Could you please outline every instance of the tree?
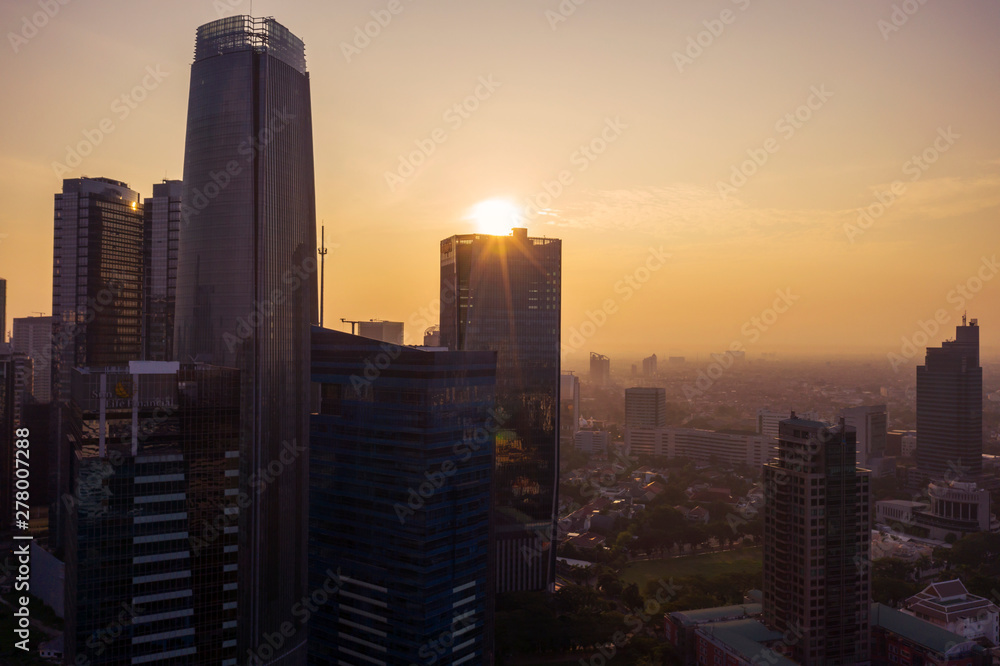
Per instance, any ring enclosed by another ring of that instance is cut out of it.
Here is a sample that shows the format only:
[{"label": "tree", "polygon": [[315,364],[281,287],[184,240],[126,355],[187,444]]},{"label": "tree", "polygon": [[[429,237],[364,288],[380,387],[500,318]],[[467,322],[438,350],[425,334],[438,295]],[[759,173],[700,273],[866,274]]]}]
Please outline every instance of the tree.
[{"label": "tree", "polygon": [[635,583],[631,583],[625,587],[622,593],[622,601],[628,607],[634,609],[642,608],[644,604],[644,600],[639,591],[638,587]]}]

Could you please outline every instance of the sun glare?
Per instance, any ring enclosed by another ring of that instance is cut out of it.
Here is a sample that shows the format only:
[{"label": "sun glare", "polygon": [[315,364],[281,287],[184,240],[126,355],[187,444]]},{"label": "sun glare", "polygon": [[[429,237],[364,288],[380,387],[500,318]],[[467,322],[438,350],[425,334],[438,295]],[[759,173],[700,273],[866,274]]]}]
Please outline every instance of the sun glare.
[{"label": "sun glare", "polygon": [[478,232],[493,235],[510,235],[512,228],[523,225],[519,208],[513,202],[503,199],[490,199],[479,203],[471,208],[466,218],[476,222]]}]

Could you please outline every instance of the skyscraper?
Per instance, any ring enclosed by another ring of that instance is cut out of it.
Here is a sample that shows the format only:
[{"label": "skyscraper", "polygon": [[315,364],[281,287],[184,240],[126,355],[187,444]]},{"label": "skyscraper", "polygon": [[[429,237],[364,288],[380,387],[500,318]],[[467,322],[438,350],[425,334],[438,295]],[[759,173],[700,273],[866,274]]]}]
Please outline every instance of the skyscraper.
[{"label": "skyscraper", "polygon": [[7,289],[7,284],[5,279],[0,278],[0,343],[4,343],[7,342],[6,325],[6,311]]},{"label": "skyscraper", "polygon": [[441,344],[452,350],[497,352],[497,412],[503,422],[495,437],[496,455],[493,490],[494,572],[497,592],[548,589],[554,582],[559,426],[561,276],[561,240],[528,237],[526,229],[518,228],[510,236],[470,235],[454,236],[441,241]]},{"label": "skyscraper", "polygon": [[666,426],[666,393],[665,388],[651,387],[633,387],[625,390],[625,425],[629,427],[654,428]]},{"label": "skyscraper", "polygon": [[852,427],[797,418],[793,412],[791,418],[779,423],[778,459],[762,467],[765,496],[763,574],[763,619],[770,628],[785,632],[793,659],[803,665],[848,666],[867,662],[869,647],[868,615],[871,601],[868,471],[856,467],[856,433]]},{"label": "skyscraper", "polygon": [[173,363],[136,361],[123,368],[75,369],[66,432],[72,448],[72,492],[60,501],[70,509],[66,522],[66,664],[179,664],[202,666],[237,663],[238,583],[238,511],[247,501],[237,495],[240,439],[239,384],[236,370]]},{"label": "skyscraper", "polygon": [[55,318],[50,316],[14,318],[12,326],[12,344],[14,351],[24,354],[32,359],[32,384],[31,393],[36,401],[43,404],[51,402],[52,390],[51,374],[53,351],[53,335]]},{"label": "skyscraper", "polygon": [[[489,569],[489,520],[493,449],[496,352],[432,351],[408,348],[318,327],[313,329],[313,381],[320,386],[319,412],[312,416],[310,539],[310,590],[326,590],[331,598],[310,619],[310,664],[375,663],[403,666],[414,664],[487,664],[492,635]],[[367,371],[370,367],[380,368],[376,376]]]},{"label": "skyscraper", "polygon": [[956,327],[956,339],[942,342],[941,347],[927,348],[925,364],[916,368],[917,396],[916,400],[917,428],[916,457],[918,472],[934,480],[955,480],[977,476],[982,472],[982,369],[979,362],[979,327],[976,318],[969,321],[963,316],[962,325]]},{"label": "skyscraper", "polygon": [[182,182],[177,180],[165,180],[161,183],[153,185],[153,197],[144,199],[144,271],[142,335],[144,360],[168,361],[173,359],[174,314],[178,252],[178,241],[181,213]]},{"label": "skyscraper", "polygon": [[606,356],[595,352],[591,352],[590,357],[590,371],[589,375],[590,381],[596,385],[601,386],[607,385],[610,380],[610,359]]},{"label": "skyscraper", "polygon": [[581,398],[579,378],[571,372],[561,374],[560,393],[560,442],[564,445],[574,445],[575,436],[579,429],[579,424],[581,416],[580,407]]},{"label": "skyscraper", "polygon": [[[306,553],[307,528],[310,325],[317,321],[315,197],[309,80],[302,41],[273,19],[232,16],[199,26],[191,74],[183,182],[175,315],[175,360],[202,360],[240,369],[242,418],[239,486],[254,498],[250,506],[240,510],[239,655],[270,653],[268,664],[297,664],[305,662],[305,631],[272,646],[265,639],[281,634],[282,623],[298,621],[292,615],[295,605],[308,593]],[[282,472],[265,486],[249,487],[252,481],[280,464]]]},{"label": "skyscraper", "polygon": [[141,358],[141,327],[143,250],[143,213],[138,194],[122,182],[104,178],[64,179],[62,192],[55,195],[54,243],[52,313],[55,321],[52,337],[52,373],[53,399],[68,403],[72,370],[76,367],[118,365]]}]

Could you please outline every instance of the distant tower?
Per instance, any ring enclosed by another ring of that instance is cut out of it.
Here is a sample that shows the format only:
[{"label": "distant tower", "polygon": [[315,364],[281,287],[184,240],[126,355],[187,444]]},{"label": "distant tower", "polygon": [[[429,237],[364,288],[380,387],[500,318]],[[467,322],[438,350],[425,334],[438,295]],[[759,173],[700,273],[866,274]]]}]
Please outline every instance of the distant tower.
[{"label": "distant tower", "polygon": [[511,236],[467,235],[449,237],[441,242],[441,344],[455,351],[497,351],[497,412],[505,418],[496,434],[496,460],[493,514],[495,577],[498,592],[551,589],[555,580],[555,545],[558,474],[561,301],[561,240],[528,237],[526,228],[514,228]]},{"label": "distant tower", "polygon": [[7,283],[5,279],[0,278],[0,344],[7,342],[6,327],[6,311],[7,289]]},{"label": "distant tower", "polygon": [[794,660],[805,666],[867,664],[869,648],[868,616],[871,602],[870,560],[869,474],[855,466],[856,430],[842,423],[835,427],[825,423],[797,418],[793,411],[792,418],[779,422],[778,459],[763,466],[765,501],[763,552],[763,619],[771,628],[784,632]]},{"label": "distant tower", "polygon": [[956,480],[982,474],[982,402],[983,398],[982,369],[979,362],[979,333],[978,320],[974,319],[967,323],[964,315],[962,325],[957,327],[955,341],[944,341],[940,347],[927,348],[925,364],[916,368],[917,391],[916,406],[917,428],[916,457],[918,472],[935,480]]},{"label": "distant tower", "polygon": [[608,384],[610,380],[610,359],[606,356],[591,351],[590,358],[590,373],[589,377],[591,382],[599,386],[604,386]]},{"label": "distant tower", "polygon": [[565,445],[572,445],[576,434],[579,430],[579,422],[581,417],[580,408],[581,399],[579,378],[571,372],[561,374],[560,395],[560,444]]},{"label": "distant tower", "polygon": [[855,427],[857,432],[857,463],[863,467],[868,467],[885,456],[886,448],[888,416],[886,404],[848,408],[842,410],[841,415],[845,420],[846,425]]},{"label": "distant tower", "polygon": [[651,428],[666,427],[666,393],[665,388],[651,387],[633,387],[625,390],[625,425],[630,427]]},{"label": "distant tower", "polygon": [[657,373],[657,357],[655,353],[649,357],[643,359],[642,365],[643,375],[649,377],[655,376]]}]

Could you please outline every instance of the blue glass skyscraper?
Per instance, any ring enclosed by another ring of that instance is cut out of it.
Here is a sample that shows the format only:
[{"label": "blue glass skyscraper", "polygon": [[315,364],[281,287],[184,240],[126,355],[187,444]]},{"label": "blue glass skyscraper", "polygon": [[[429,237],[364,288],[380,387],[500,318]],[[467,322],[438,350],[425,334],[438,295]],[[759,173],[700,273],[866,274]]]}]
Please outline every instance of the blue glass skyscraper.
[{"label": "blue glass skyscraper", "polygon": [[310,517],[310,590],[336,589],[310,618],[309,664],[380,664],[403,666],[414,664],[488,665],[492,631],[488,569],[490,488],[493,459],[493,415],[496,357],[494,352],[455,352],[402,347],[336,331],[313,328],[312,379],[320,388],[319,412],[312,415]]},{"label": "blue glass skyscraper", "polygon": [[[302,41],[273,19],[235,16],[198,27],[190,87],[184,166],[175,313],[175,359],[181,362],[202,361],[240,369],[242,418],[239,485],[254,501],[240,510],[239,653],[242,661],[256,656],[273,665],[305,662],[305,630],[287,636],[280,631],[287,622],[300,629],[292,609],[308,593],[306,568],[309,372],[310,326],[317,320],[315,201],[309,80]],[[268,484],[251,487],[253,480],[281,467]]]}]

